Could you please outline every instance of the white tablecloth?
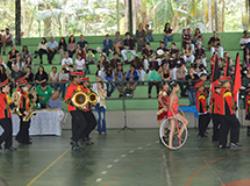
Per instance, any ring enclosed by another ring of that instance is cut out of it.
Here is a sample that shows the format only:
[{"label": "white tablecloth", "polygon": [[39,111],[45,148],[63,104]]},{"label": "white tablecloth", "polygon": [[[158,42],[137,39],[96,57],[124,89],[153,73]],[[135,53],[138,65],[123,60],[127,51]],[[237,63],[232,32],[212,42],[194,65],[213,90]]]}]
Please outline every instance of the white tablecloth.
[{"label": "white tablecloth", "polygon": [[[30,135],[52,135],[61,136],[61,123],[64,117],[64,112],[61,110],[50,110],[44,109],[46,110],[39,110],[36,115],[32,117],[31,121],[30,130],[29,128]],[[19,118],[17,115],[13,114],[12,118],[13,126],[13,135],[16,135],[19,130]],[[0,134],[2,133],[2,129],[0,126]]]}]

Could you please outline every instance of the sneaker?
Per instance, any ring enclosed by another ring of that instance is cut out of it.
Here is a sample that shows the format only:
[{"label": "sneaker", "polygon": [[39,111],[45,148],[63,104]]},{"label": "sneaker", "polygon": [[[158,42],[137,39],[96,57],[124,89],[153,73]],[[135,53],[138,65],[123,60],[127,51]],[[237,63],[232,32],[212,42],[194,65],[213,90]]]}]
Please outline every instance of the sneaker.
[{"label": "sneaker", "polygon": [[225,145],[218,145],[218,148],[221,149],[228,149],[229,147]]},{"label": "sneaker", "polygon": [[8,152],[12,152],[18,150],[14,147],[8,147],[10,148],[5,148],[5,151]]},{"label": "sneaker", "polygon": [[231,143],[230,146],[231,151],[232,150],[236,150],[240,149],[240,145],[236,143]]}]

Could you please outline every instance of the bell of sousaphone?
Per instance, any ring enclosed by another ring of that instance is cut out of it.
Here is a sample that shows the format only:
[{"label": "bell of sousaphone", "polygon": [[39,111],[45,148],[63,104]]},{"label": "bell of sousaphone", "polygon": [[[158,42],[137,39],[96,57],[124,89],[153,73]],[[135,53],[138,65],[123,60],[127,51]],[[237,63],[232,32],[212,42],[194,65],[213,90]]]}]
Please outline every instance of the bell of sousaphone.
[{"label": "bell of sousaphone", "polygon": [[83,108],[88,102],[88,97],[84,92],[78,91],[80,92],[76,92],[73,96],[71,100],[74,106],[78,108]]}]

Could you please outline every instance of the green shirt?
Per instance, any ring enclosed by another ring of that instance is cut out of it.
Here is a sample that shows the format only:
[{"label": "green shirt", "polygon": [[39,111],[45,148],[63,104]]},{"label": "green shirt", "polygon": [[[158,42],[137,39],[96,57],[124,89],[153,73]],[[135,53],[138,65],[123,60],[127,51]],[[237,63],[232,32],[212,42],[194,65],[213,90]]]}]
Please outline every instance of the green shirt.
[{"label": "green shirt", "polygon": [[47,105],[51,97],[53,92],[52,88],[48,85],[47,84],[46,89],[42,89],[41,85],[38,85],[36,88],[37,95],[39,100],[39,103],[42,104]]},{"label": "green shirt", "polygon": [[150,71],[148,77],[148,81],[161,81],[161,77],[159,73],[155,70],[151,70],[153,71]]}]

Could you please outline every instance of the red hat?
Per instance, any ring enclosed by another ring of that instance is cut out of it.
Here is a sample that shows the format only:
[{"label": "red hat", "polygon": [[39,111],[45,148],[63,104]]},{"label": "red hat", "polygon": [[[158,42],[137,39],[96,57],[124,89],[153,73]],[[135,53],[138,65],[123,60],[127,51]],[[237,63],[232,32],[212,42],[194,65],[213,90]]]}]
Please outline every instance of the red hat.
[{"label": "red hat", "polygon": [[231,80],[231,77],[227,76],[224,76],[222,77],[218,80],[222,83],[223,83],[227,82]]},{"label": "red hat", "polygon": [[84,77],[79,80],[82,82],[84,82],[89,81],[89,77]]},{"label": "red hat", "polygon": [[201,80],[197,82],[194,87],[195,88],[197,89],[203,86],[204,85],[204,81]]},{"label": "red hat", "polygon": [[80,71],[74,71],[69,74],[72,76],[84,76],[84,72]]},{"label": "red hat", "polygon": [[26,86],[28,83],[29,82],[25,79],[22,80],[17,82],[17,85],[20,86]]},{"label": "red hat", "polygon": [[0,87],[3,87],[9,84],[9,80],[8,79],[4,80],[6,81],[0,82]]},{"label": "red hat", "polygon": [[221,85],[220,81],[217,80],[213,82],[213,86],[216,88],[217,87],[221,87]]}]

